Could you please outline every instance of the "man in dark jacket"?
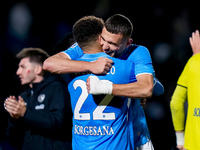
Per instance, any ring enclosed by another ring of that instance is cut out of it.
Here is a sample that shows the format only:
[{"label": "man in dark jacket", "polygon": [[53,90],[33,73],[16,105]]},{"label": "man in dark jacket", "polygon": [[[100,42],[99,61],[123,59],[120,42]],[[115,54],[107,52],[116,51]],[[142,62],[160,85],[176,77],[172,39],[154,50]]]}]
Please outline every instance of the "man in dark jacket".
[{"label": "man in dark jacket", "polygon": [[20,61],[18,69],[16,73],[19,77],[22,85],[28,85],[28,89],[24,92],[17,98],[14,96],[10,96],[6,99],[5,104],[5,108],[10,115],[8,129],[8,137],[11,143],[19,148],[25,150],[34,149],[40,150],[71,149],[71,141],[72,115],[70,101],[67,86],[59,80],[59,77],[46,72],[42,69],[43,61],[49,56],[46,52],[41,49],[37,48],[26,48],[17,54],[17,58],[21,59]]}]

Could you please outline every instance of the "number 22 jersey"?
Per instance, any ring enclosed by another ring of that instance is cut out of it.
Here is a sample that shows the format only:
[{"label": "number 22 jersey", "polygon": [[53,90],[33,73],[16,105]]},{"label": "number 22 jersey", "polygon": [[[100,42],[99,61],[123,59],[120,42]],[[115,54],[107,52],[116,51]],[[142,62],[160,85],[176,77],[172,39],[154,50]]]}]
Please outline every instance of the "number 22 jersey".
[{"label": "number 22 jersey", "polygon": [[[106,150],[111,149],[116,149],[125,150],[130,149],[130,141],[128,129],[128,119],[127,117],[129,100],[128,98],[115,96],[111,95],[94,95],[88,94],[86,87],[86,79],[92,74],[87,74],[85,75],[81,75],[76,77],[69,83],[68,87],[70,95],[73,114],[73,125],[72,136],[73,134],[72,146],[74,150],[79,149],[79,150],[90,149]],[[98,75],[99,80],[108,80],[116,84],[123,84],[136,81],[134,73],[134,67],[133,63],[123,60],[113,58],[102,52],[103,53],[89,54],[85,54],[78,60],[89,61],[93,61],[101,57],[107,57],[113,60],[114,64],[110,70],[106,75]]]}]

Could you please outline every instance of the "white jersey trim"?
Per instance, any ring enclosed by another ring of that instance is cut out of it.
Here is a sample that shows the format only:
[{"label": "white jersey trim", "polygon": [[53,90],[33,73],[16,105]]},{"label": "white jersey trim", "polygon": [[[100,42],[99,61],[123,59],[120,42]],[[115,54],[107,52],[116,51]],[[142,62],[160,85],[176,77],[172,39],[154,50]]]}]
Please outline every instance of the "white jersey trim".
[{"label": "white jersey trim", "polygon": [[69,59],[72,60],[70,56],[66,53],[64,52],[60,52],[63,53],[68,56]]},{"label": "white jersey trim", "polygon": [[140,73],[136,75],[136,77],[140,75],[147,74],[154,75],[151,73]]}]

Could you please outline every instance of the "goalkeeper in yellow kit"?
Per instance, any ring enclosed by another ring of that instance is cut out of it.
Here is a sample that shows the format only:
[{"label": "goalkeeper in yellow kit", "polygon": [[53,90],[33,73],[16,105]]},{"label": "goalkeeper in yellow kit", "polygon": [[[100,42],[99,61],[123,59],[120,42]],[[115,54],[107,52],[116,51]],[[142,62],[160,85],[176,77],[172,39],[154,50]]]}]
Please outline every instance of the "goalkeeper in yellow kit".
[{"label": "goalkeeper in yellow kit", "polygon": [[[177,85],[172,97],[170,104],[174,128],[176,132],[177,143],[177,147],[181,150],[200,150],[200,96],[200,37],[198,29],[196,32],[192,33],[192,37],[190,37],[190,44],[192,48],[193,52],[193,56],[189,59],[183,71],[178,80]],[[186,123],[185,125],[184,101],[185,102],[187,98],[188,102],[188,107]]]}]

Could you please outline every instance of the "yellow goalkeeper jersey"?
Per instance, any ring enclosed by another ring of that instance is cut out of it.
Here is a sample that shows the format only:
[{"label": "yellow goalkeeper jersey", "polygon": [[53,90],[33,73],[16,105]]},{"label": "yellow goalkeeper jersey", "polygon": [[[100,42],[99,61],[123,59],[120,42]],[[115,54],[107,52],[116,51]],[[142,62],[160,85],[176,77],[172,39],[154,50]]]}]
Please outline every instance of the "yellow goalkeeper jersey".
[{"label": "yellow goalkeeper jersey", "polygon": [[[171,108],[172,116],[174,127],[176,131],[185,130],[185,132],[184,147],[188,150],[200,150],[200,54],[196,54],[189,59],[181,75],[178,80],[176,89],[175,90],[172,97],[171,104],[170,102]],[[184,103],[187,98],[188,100],[188,109],[187,114],[186,125],[184,125],[185,120],[184,107]]]}]

